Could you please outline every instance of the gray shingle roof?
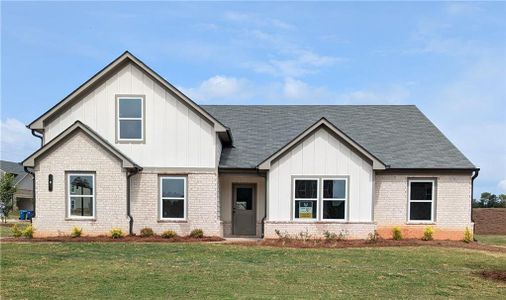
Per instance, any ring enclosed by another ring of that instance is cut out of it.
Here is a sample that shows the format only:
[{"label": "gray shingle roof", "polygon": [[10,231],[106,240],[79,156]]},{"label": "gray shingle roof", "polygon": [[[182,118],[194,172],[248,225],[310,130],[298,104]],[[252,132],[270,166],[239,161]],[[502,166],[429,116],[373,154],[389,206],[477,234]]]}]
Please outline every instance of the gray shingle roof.
[{"label": "gray shingle roof", "polygon": [[24,167],[19,163],[10,161],[0,160],[0,170],[2,170],[7,173],[10,173],[16,175],[24,175],[27,173],[24,171]]},{"label": "gray shingle roof", "polygon": [[416,106],[410,105],[202,105],[202,107],[231,129],[234,141],[233,148],[223,148],[220,164],[220,168],[254,168],[260,163],[285,145],[310,126],[324,117],[342,131],[357,142],[391,168],[404,168],[471,169],[476,168],[435,126]]}]

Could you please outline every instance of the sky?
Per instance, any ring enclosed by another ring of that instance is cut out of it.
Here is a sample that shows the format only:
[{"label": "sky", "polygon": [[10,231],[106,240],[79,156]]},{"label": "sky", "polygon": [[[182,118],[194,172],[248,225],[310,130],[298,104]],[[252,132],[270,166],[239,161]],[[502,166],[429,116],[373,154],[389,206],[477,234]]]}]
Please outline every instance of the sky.
[{"label": "sky", "polygon": [[506,2],[348,3],[344,2],[304,3],[245,3],[89,2],[1,2],[1,104],[0,159],[20,161],[40,146],[25,126],[60,100],[127,49],[198,103],[203,104],[415,104],[481,171],[475,182],[475,196],[484,191],[506,194]]}]

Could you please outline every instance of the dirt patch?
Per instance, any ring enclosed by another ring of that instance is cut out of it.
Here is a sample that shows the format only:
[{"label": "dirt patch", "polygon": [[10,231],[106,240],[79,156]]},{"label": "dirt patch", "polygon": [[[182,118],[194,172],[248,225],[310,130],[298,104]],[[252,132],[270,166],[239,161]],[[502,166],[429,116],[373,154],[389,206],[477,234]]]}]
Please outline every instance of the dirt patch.
[{"label": "dirt patch", "polygon": [[506,234],[506,208],[473,208],[472,213],[472,219],[475,224],[474,234]]},{"label": "dirt patch", "polygon": [[503,271],[485,271],[479,272],[479,275],[484,278],[499,281],[506,282],[506,270],[501,270]]},{"label": "dirt patch", "polygon": [[2,242],[102,242],[106,243],[111,242],[127,242],[131,243],[140,242],[149,242],[172,243],[183,243],[206,242],[215,242],[222,241],[225,239],[218,237],[209,237],[197,238],[185,237],[163,238],[160,236],[145,237],[135,236],[126,236],[122,238],[113,239],[113,238],[106,236],[98,236],[90,237],[86,236],[73,238],[69,236],[60,236],[56,237],[36,238],[31,239],[21,238],[6,237],[1,239]]},{"label": "dirt patch", "polygon": [[364,240],[348,240],[336,241],[314,240],[309,240],[305,241],[301,240],[291,240],[269,239],[247,242],[230,243],[232,244],[252,246],[252,245],[278,247],[301,248],[353,248],[376,247],[395,247],[418,246],[429,246],[440,247],[459,248],[481,250],[495,252],[506,253],[506,248],[481,244],[474,242],[470,243],[466,243],[462,241],[440,240],[436,241],[425,241],[414,239],[395,240],[381,239],[373,242]]}]

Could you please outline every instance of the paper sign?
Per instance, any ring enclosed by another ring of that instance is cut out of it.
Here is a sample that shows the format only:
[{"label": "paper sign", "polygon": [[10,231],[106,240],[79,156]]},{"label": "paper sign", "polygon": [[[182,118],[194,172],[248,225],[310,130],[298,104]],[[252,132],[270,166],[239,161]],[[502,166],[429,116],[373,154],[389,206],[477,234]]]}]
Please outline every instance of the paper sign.
[{"label": "paper sign", "polygon": [[300,202],[299,209],[299,218],[303,218],[312,219],[313,217],[313,207],[312,202]]}]

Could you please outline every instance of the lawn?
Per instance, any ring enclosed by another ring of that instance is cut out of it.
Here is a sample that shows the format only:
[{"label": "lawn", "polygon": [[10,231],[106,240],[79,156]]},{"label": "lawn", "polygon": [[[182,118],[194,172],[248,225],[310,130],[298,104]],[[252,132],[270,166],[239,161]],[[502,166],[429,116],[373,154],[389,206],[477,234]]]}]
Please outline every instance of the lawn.
[{"label": "lawn", "polygon": [[[11,229],[14,224],[11,223],[3,224],[4,223],[0,224],[0,237],[7,237],[12,236],[12,232]],[[22,230],[27,226],[31,224],[28,222],[18,222],[16,223],[19,229]]]},{"label": "lawn", "polygon": [[506,235],[476,235],[475,238],[478,242],[485,244],[500,246],[506,246]]},{"label": "lawn", "polygon": [[373,298],[506,298],[506,283],[485,280],[473,273],[487,269],[506,270],[506,254],[470,250],[428,247],[372,248],[350,249],[304,249],[237,246],[222,244],[122,243],[2,243],[1,248],[1,299],[18,298],[210,298]]}]

